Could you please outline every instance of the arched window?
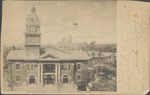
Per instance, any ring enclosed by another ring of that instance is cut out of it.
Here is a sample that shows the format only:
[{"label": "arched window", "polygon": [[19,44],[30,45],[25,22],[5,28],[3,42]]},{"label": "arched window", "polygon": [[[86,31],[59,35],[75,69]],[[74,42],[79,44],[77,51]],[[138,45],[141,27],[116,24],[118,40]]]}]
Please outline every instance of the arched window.
[{"label": "arched window", "polygon": [[68,75],[64,75],[63,78],[63,83],[68,83]]},{"label": "arched window", "polygon": [[29,78],[29,84],[35,84],[35,76],[31,75]]}]

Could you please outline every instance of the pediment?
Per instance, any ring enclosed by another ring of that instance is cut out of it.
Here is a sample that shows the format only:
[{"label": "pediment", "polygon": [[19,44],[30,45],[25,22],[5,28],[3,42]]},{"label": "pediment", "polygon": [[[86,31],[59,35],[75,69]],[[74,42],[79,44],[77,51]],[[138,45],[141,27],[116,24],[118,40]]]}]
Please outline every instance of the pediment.
[{"label": "pediment", "polygon": [[40,59],[50,59],[48,58],[53,59],[58,59],[58,58],[48,53],[44,53],[44,54],[40,56]]},{"label": "pediment", "polygon": [[52,58],[57,59],[57,58],[51,55],[47,55],[47,56],[42,57],[45,58]]}]

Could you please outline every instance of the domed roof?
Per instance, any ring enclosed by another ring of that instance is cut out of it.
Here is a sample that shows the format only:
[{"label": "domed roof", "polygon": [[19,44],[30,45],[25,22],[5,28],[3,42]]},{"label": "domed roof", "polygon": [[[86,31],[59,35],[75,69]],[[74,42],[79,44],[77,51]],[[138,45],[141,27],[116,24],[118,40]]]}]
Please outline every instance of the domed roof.
[{"label": "domed roof", "polygon": [[34,4],[31,10],[31,14],[27,17],[26,22],[27,25],[35,25],[39,26],[40,24],[39,18],[38,17],[35,12],[36,12],[36,10],[34,6]]}]

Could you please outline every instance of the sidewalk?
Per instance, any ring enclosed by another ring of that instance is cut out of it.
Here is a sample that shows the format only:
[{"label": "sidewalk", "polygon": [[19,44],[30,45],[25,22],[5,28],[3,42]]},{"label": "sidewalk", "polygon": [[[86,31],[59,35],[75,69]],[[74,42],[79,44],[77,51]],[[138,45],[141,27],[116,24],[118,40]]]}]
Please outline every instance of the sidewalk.
[{"label": "sidewalk", "polygon": [[72,84],[63,84],[59,86],[61,87],[58,87],[58,84],[50,85],[45,85],[43,88],[43,85],[39,85],[31,84],[32,85],[24,86],[20,86],[15,88],[16,91],[20,91],[35,92],[39,92],[37,91],[41,92],[39,91],[44,92],[55,93],[64,92],[64,93],[69,91],[71,93],[72,92],[76,92],[77,91],[77,87]]}]

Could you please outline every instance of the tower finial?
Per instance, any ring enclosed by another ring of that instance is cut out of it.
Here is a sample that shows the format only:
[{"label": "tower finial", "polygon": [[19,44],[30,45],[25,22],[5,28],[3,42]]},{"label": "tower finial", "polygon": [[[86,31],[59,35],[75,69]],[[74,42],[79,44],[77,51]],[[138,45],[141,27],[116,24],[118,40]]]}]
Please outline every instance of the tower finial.
[{"label": "tower finial", "polygon": [[34,3],[33,6],[31,10],[31,12],[35,12],[36,10],[34,6]]}]

